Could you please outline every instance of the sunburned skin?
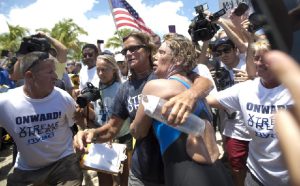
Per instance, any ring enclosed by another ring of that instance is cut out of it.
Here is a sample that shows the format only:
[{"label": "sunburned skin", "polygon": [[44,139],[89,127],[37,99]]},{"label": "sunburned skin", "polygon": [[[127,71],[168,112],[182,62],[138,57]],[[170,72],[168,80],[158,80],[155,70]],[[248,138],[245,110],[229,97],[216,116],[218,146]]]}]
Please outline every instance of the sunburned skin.
[{"label": "sunburned skin", "polygon": [[189,135],[187,140],[186,147],[188,155],[192,158],[195,162],[203,164],[213,164],[218,158],[220,154],[219,151],[214,134],[214,130],[211,125],[210,123],[206,122],[206,127],[203,136],[195,136]]}]

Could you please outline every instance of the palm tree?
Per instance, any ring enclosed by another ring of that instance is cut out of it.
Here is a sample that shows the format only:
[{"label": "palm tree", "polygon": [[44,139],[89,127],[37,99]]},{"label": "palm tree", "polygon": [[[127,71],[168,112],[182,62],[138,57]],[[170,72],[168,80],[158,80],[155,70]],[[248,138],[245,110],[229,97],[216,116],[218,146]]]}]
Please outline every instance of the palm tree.
[{"label": "palm tree", "polygon": [[16,25],[17,26],[12,25],[7,22],[8,28],[9,28],[9,32],[0,34],[0,50],[6,49],[7,50],[12,52],[16,52],[18,50],[23,37],[27,35],[28,35],[29,31],[27,28]]},{"label": "palm tree", "polygon": [[83,45],[83,43],[78,40],[78,36],[83,34],[85,35],[89,34],[86,31],[75,23],[74,23],[72,19],[62,19],[64,20],[60,21],[54,25],[54,27],[50,30],[43,28],[37,29],[37,31],[42,31],[50,34],[51,36],[52,37],[56,39],[62,43],[69,49],[69,53],[68,58],[79,60],[81,59],[81,49]]},{"label": "palm tree", "polygon": [[122,39],[124,37],[128,35],[132,30],[127,28],[123,28],[125,29],[118,30],[115,32],[113,37],[109,38],[105,44],[105,47],[108,48],[112,48],[114,49],[122,47],[123,42]]}]

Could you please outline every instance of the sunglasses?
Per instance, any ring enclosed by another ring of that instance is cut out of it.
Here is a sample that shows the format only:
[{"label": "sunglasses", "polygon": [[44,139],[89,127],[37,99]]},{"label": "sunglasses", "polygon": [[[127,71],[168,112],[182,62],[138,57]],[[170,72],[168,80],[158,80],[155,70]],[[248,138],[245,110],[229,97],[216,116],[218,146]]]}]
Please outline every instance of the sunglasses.
[{"label": "sunglasses", "polygon": [[39,63],[37,62],[40,62],[44,60],[49,58],[49,53],[44,52],[40,52],[37,57],[39,57],[37,59],[33,61],[31,65],[27,68],[25,72],[30,70],[31,69],[36,65]]},{"label": "sunglasses", "polygon": [[215,52],[215,56],[218,57],[222,55],[222,53],[228,54],[229,53],[233,50],[232,49],[231,47],[226,47],[221,50],[216,50]]},{"label": "sunglasses", "polygon": [[126,48],[124,48],[121,52],[121,54],[125,56],[127,54],[128,50],[132,53],[133,53],[142,48],[146,48],[148,46],[144,45],[133,45],[135,46],[130,46]]}]

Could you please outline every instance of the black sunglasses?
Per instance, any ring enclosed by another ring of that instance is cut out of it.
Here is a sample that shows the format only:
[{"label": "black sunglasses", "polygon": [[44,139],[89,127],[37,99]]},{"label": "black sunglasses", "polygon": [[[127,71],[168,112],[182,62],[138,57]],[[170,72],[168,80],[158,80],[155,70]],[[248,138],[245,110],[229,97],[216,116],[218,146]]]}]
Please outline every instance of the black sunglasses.
[{"label": "black sunglasses", "polygon": [[127,54],[128,50],[132,53],[135,52],[141,48],[145,48],[148,46],[144,45],[133,45],[135,46],[130,46],[126,48],[125,47],[122,51],[121,49],[121,54],[125,56]]},{"label": "black sunglasses", "polygon": [[29,71],[29,70],[35,66],[37,63],[38,65],[38,62],[42,61],[49,58],[49,53],[45,52],[40,52],[37,57],[39,57],[37,59],[33,61],[31,65],[27,68],[25,72]]},{"label": "black sunglasses", "polygon": [[219,57],[220,55],[221,57],[222,53],[225,53],[226,54],[231,52],[232,51],[232,47],[226,47],[221,50],[216,50],[215,52],[215,56]]}]

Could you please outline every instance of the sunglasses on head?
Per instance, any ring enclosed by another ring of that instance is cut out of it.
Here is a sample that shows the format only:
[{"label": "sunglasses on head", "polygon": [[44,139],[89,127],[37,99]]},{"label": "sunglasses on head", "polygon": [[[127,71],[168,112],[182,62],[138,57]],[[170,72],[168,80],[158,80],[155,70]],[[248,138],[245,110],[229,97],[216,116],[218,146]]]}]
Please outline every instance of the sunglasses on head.
[{"label": "sunglasses on head", "polygon": [[40,52],[37,59],[33,61],[31,65],[27,68],[25,72],[30,70],[31,69],[37,64],[38,64],[38,62],[42,61],[49,58],[49,53],[44,52]]},{"label": "sunglasses on head", "polygon": [[125,56],[127,54],[128,50],[132,53],[137,51],[138,50],[142,48],[146,48],[148,46],[144,45],[133,45],[135,46],[130,46],[126,48],[125,48],[121,51],[121,55],[122,54]]},{"label": "sunglasses on head", "polygon": [[222,53],[228,54],[229,53],[232,51],[232,47],[226,47],[220,50],[217,49],[215,52],[215,55],[218,57],[222,55]]}]

